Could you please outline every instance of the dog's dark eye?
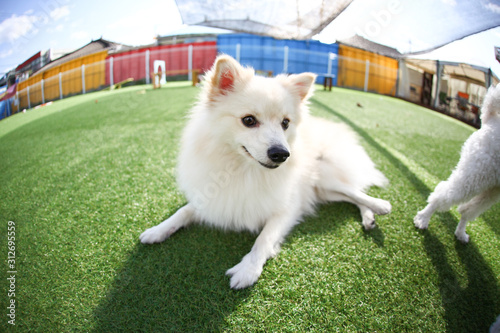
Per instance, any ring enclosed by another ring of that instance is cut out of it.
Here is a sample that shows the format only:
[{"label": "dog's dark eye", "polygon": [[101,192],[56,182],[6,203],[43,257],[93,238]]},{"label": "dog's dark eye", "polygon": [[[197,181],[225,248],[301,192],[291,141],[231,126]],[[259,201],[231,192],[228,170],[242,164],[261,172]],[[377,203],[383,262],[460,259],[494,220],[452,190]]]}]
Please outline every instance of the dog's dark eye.
[{"label": "dog's dark eye", "polygon": [[282,121],[281,125],[284,131],[285,130],[289,127],[290,120],[286,118]]},{"label": "dog's dark eye", "polygon": [[251,127],[255,127],[257,125],[257,121],[255,117],[253,116],[246,116],[242,118],[242,122],[245,126],[250,128]]}]

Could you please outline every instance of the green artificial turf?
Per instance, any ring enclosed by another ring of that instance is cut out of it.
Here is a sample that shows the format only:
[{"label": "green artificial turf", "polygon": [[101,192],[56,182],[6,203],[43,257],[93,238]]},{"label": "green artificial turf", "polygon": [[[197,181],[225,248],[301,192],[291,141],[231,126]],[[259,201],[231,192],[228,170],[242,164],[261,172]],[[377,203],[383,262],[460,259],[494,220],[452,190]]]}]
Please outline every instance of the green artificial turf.
[{"label": "green artificial turf", "polygon": [[[414,229],[413,218],[437,183],[448,176],[458,160],[461,145],[474,130],[454,120],[398,99],[337,88],[333,92],[317,91],[309,104],[313,114],[348,124],[358,133],[369,154],[391,182],[387,189],[371,188],[370,194],[389,200],[393,206],[392,214],[377,218],[378,227],[370,232],[362,229],[358,208],[350,204],[338,203],[320,206],[315,216],[308,217],[291,232],[277,257],[268,261],[257,284],[247,290],[231,291],[225,271],[236,264],[251,248],[257,235],[224,231],[204,226],[192,226],[160,244],[143,245],[137,240],[141,232],[167,218],[186,202],[175,183],[175,161],[178,151],[179,134],[185,122],[186,112],[194,102],[199,88],[170,84],[159,90],[136,87],[69,98],[40,109],[17,114],[0,122],[0,245],[3,265],[0,284],[0,331],[37,332],[191,332],[214,331],[249,332],[486,332],[500,312],[500,206],[496,205],[467,227],[472,240],[467,246],[455,240],[453,233],[458,220],[456,209],[434,215],[427,231]],[[8,221],[15,222],[15,298],[8,296]],[[16,301],[15,328],[8,323],[7,308],[11,299]]]}]

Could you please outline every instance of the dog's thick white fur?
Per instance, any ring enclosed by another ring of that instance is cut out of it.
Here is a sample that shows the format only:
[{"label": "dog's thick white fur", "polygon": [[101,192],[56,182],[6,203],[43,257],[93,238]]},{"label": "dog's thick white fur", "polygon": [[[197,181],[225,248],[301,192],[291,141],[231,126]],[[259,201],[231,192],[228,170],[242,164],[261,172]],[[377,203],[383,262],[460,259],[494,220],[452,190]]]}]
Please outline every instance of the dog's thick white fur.
[{"label": "dog's thick white fur", "polygon": [[415,216],[414,221],[416,227],[422,229],[427,228],[432,214],[436,211],[447,211],[454,205],[461,204],[458,208],[461,218],[455,232],[457,239],[465,243],[469,242],[469,236],[466,232],[466,226],[467,222],[475,219],[500,199],[500,84],[489,89],[485,98],[481,112],[482,128],[472,134],[463,145],[460,158],[458,163],[448,180],[440,182],[428,199],[428,205]]},{"label": "dog's thick white fur", "polygon": [[371,160],[347,126],[318,119],[309,115],[306,103],[312,91],[315,75],[310,73],[270,78],[256,76],[252,68],[244,68],[230,56],[218,56],[211,71],[207,74],[199,102],[193,109],[183,134],[178,162],[178,185],[188,199],[188,203],[167,220],[141,234],[140,239],[142,243],[162,242],[180,228],[192,223],[206,223],[226,229],[260,232],[252,249],[240,263],[226,272],[231,276],[230,287],[237,289],[253,285],[260,275],[267,259],[277,254],[281,242],[302,216],[312,213],[317,202],[346,201],[356,204],[361,211],[364,228],[374,228],[374,214],[388,214],[392,208],[389,202],[369,196],[363,192],[372,185],[384,186],[388,181]]}]

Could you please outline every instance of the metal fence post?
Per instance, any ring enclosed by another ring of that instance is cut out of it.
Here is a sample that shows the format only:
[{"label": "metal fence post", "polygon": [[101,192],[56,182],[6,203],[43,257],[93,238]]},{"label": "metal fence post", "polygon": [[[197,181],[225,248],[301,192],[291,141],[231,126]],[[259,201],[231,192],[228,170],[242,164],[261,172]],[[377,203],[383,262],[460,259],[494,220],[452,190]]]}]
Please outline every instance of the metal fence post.
[{"label": "metal fence post", "polygon": [[188,80],[191,81],[192,81],[192,73],[193,67],[192,69],[193,57],[193,45],[189,45],[188,48]]},{"label": "metal fence post", "polygon": [[283,69],[283,73],[288,73],[288,60],[289,48],[288,46],[284,46],[284,60]]},{"label": "metal fence post", "polygon": [[366,93],[368,90],[369,72],[370,64],[369,60],[366,60],[365,73],[364,90]]},{"label": "metal fence post", "polygon": [[42,104],[46,103],[45,102],[44,91],[44,79],[41,79],[41,90],[42,100]]},{"label": "metal fence post", "polygon": [[86,93],[85,84],[85,66],[83,63],[81,68],[82,82],[82,94],[85,94]]},{"label": "metal fence post", "polygon": [[59,72],[59,87],[60,99],[63,99],[62,81],[62,74],[63,73]]},{"label": "metal fence post", "polygon": [[439,104],[439,97],[441,86],[441,81],[442,77],[443,67],[440,61],[439,60],[435,62],[437,67],[436,70],[436,76],[435,95],[434,102],[433,104],[434,108],[438,108]]},{"label": "metal fence post", "polygon": [[331,73],[332,67],[333,53],[329,52],[328,54],[328,58],[327,73],[328,74],[330,75]]},{"label": "metal fence post", "polygon": [[110,82],[110,86],[113,86],[114,84],[114,79],[113,75],[114,71],[113,66],[113,57],[110,57],[109,62],[109,66],[110,74],[109,72]]},{"label": "metal fence post", "polygon": [[240,62],[241,54],[241,44],[237,43],[239,44],[236,44],[236,59],[239,63]]},{"label": "metal fence post", "polygon": [[146,84],[150,84],[150,71],[149,67],[150,57],[150,50],[146,50],[145,55],[145,62],[146,80]]}]

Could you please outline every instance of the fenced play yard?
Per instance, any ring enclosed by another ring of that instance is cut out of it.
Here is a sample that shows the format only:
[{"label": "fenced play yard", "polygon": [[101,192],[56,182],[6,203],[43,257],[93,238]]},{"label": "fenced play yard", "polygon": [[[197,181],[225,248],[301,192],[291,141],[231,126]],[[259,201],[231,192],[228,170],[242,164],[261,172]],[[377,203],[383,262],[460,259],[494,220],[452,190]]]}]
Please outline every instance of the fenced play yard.
[{"label": "fenced play yard", "polygon": [[[448,176],[458,160],[461,146],[474,129],[446,116],[395,98],[339,88],[329,92],[319,88],[309,104],[313,114],[336,121],[345,122],[358,133],[369,154],[391,182],[387,189],[372,188],[369,193],[392,202],[392,214],[377,218],[378,227],[370,231],[362,230],[358,208],[346,202],[324,205],[291,232],[277,257],[268,261],[257,284],[247,290],[231,291],[225,271],[239,262],[252,247],[256,234],[223,231],[203,226],[193,226],[160,244],[144,245],[137,240],[141,232],[167,218],[186,202],[175,183],[175,166],[180,132],[186,120],[185,116],[200,90],[187,83],[168,83],[166,87],[154,90],[147,86],[137,86],[111,91],[96,92],[64,99],[39,109],[16,114],[0,122],[0,227],[3,269],[0,281],[2,317],[0,331],[35,332],[336,332],[486,332],[500,313],[500,204],[467,226],[472,242],[463,244],[455,240],[453,233],[459,218],[456,210],[434,215],[427,231],[416,230],[413,218],[437,183]],[[9,322],[12,302],[15,308],[15,329]]]}]

